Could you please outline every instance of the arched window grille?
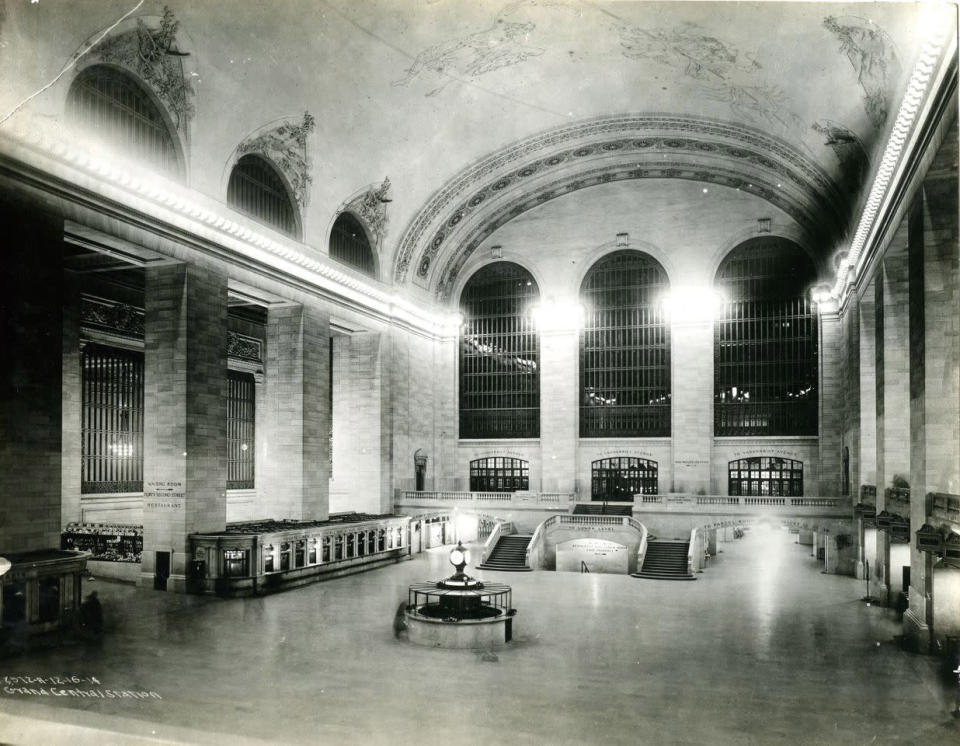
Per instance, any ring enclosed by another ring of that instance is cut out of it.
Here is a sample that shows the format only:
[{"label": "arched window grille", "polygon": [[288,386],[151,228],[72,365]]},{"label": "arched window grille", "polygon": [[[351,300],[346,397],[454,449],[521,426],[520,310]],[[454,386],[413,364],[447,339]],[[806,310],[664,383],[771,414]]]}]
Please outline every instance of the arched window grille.
[{"label": "arched window grille", "polygon": [[228,463],[227,489],[252,489],[255,485],[255,381],[252,374],[230,370],[228,374]]},{"label": "arched window grille", "polygon": [[290,194],[285,184],[272,165],[259,155],[248,154],[241,157],[232,169],[227,191],[228,203],[241,211],[290,236],[299,237],[297,212]]},{"label": "arched window grille", "polygon": [[531,307],[539,298],[539,289],[531,274],[521,266],[508,262],[497,262],[481,268],[470,278],[461,295],[460,308],[464,320],[460,340],[459,363],[460,438],[518,438],[539,436],[539,342],[530,313]]},{"label": "arched window grille", "polygon": [[124,155],[141,159],[161,171],[173,175],[180,175],[182,169],[173,134],[161,111],[141,84],[130,74],[109,66],[96,65],[87,68],[78,74],[72,84],[67,97],[67,112],[69,117],[107,145],[115,148]]},{"label": "arched window grille", "polygon": [[581,300],[585,308],[585,323],[580,338],[580,437],[643,437],[668,436],[670,432],[670,336],[662,308],[662,297],[669,287],[666,273],[658,262],[647,255],[636,251],[620,251],[602,258],[591,268],[581,287]]},{"label": "arched window grille", "polygon": [[715,436],[735,436],[816,435],[818,431],[818,318],[816,308],[806,292],[815,279],[815,268],[805,253],[789,240],[773,237],[750,239],[736,248],[725,258],[717,273],[716,286],[726,299],[723,310],[715,325],[714,342],[715,368]]},{"label": "arched window grille", "polygon": [[658,494],[658,462],[635,457],[615,457],[592,461],[591,498],[596,501],[632,501],[635,494]]},{"label": "arched window grille", "polygon": [[485,492],[502,492],[525,491],[529,489],[529,463],[522,459],[507,457],[489,457],[470,461],[470,491]]},{"label": "arched window grille", "polygon": [[375,276],[375,265],[373,251],[365,230],[359,221],[351,213],[345,212],[337,216],[331,231],[329,250],[330,257],[338,261],[361,271],[371,276]]},{"label": "arched window grille", "polygon": [[88,343],[81,352],[81,430],[82,436],[81,459],[81,492],[86,494],[105,493],[142,492],[143,488],[144,357],[142,352],[125,350]]},{"label": "arched window grille", "polygon": [[728,462],[728,494],[732,496],[803,496],[803,462],[797,460],[775,457],[752,457]]}]

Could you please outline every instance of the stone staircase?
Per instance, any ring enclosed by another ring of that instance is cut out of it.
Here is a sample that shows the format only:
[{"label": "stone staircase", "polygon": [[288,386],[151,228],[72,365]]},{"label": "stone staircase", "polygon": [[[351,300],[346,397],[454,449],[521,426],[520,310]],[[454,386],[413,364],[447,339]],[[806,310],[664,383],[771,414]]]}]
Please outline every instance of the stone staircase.
[{"label": "stone staircase", "polygon": [[689,542],[675,541],[649,541],[642,568],[633,577],[652,579],[677,580],[696,580],[696,577],[688,573],[688,558]]},{"label": "stone staircase", "polygon": [[479,569],[505,571],[532,571],[526,564],[526,551],[532,536],[528,535],[506,535],[501,537],[491,553],[483,564],[478,565]]}]

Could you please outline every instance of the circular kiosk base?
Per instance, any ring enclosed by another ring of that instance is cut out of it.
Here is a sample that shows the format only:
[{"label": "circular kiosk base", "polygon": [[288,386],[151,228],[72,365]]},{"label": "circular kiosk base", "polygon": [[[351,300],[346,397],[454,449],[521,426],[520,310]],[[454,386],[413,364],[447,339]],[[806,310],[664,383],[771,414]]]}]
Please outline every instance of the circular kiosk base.
[{"label": "circular kiosk base", "polygon": [[406,611],[405,615],[409,642],[424,646],[455,649],[462,649],[503,647],[511,640],[513,615],[502,614],[498,616],[482,619],[468,619],[456,621],[446,621],[421,615],[413,611]]}]

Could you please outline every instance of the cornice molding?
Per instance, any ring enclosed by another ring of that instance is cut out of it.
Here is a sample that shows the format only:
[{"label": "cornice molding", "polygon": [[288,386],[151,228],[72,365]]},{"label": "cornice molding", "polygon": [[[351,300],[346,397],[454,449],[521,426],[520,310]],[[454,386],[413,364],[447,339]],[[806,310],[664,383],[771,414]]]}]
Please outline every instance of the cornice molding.
[{"label": "cornice molding", "polygon": [[0,171],[14,182],[52,201],[58,200],[109,217],[221,260],[244,266],[296,290],[323,297],[362,314],[424,335],[442,338],[450,334],[450,320],[446,314],[435,312],[307,253],[311,249],[292,239],[259,231],[262,227],[228,208],[176,182],[140,168],[137,164],[85,145],[52,124],[29,116],[9,120],[0,131]]}]

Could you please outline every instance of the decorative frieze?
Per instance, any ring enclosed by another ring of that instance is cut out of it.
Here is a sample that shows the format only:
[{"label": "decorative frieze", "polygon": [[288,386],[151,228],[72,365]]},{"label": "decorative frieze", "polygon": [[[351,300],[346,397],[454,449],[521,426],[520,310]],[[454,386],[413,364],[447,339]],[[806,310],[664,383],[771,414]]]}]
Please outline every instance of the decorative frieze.
[{"label": "decorative frieze", "polygon": [[284,175],[300,208],[304,208],[308,200],[309,187],[312,182],[307,149],[307,137],[315,129],[315,118],[308,112],[304,112],[302,119],[288,118],[244,140],[237,148],[237,157],[254,152],[270,160]]},{"label": "decorative frieze", "polygon": [[388,223],[387,204],[393,200],[389,195],[391,184],[389,178],[385,178],[379,187],[372,186],[349,202],[342,211],[352,212],[364,223],[373,241],[374,246],[378,251],[382,245]]},{"label": "decorative frieze", "polygon": [[180,25],[170,8],[165,6],[158,27],[151,29],[143,19],[137,19],[136,28],[105,39],[94,51],[92,58],[125,68],[147,84],[160,99],[170,114],[178,131],[185,132],[188,123],[194,113],[193,97],[194,91],[183,69],[182,58],[190,54],[178,48],[176,35]]},{"label": "decorative frieze", "polygon": [[259,339],[240,334],[232,331],[228,331],[227,350],[228,358],[258,363],[262,363],[262,343]]},{"label": "decorative frieze", "polygon": [[86,331],[98,331],[136,340],[144,340],[144,311],[131,305],[101,299],[88,296],[82,296],[80,304],[80,319],[81,327]]}]

